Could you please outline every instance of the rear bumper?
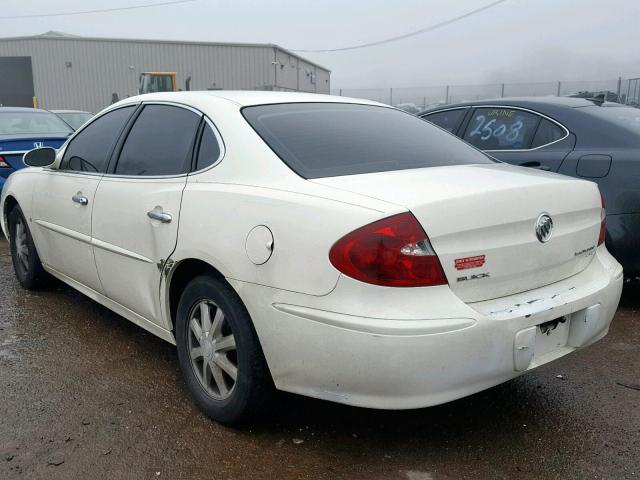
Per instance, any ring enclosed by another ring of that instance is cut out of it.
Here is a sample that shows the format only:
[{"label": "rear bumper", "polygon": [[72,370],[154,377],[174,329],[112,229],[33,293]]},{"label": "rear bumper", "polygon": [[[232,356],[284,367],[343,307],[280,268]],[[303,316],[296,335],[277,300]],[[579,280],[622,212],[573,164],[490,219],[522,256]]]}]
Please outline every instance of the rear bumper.
[{"label": "rear bumper", "polygon": [[[621,268],[602,246],[586,270],[568,279],[534,290],[503,298],[466,305],[446,287],[399,289],[370,286],[342,276],[333,292],[323,297],[313,297],[230,280],[245,302],[252,317],[276,386],[282,390],[358,406],[387,409],[407,409],[439,404],[472,394],[515,377],[526,371],[590,344],[605,336],[619,301],[623,281]],[[555,334],[543,335],[537,325],[559,318],[563,319]]]}]

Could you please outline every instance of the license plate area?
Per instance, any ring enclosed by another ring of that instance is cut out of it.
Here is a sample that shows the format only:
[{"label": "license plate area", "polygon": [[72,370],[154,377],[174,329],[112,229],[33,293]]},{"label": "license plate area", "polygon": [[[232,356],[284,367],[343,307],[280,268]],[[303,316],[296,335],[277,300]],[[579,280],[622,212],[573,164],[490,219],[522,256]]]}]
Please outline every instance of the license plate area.
[{"label": "license plate area", "polygon": [[567,346],[570,326],[570,317],[564,316],[539,324],[536,328],[534,359],[538,359]]}]

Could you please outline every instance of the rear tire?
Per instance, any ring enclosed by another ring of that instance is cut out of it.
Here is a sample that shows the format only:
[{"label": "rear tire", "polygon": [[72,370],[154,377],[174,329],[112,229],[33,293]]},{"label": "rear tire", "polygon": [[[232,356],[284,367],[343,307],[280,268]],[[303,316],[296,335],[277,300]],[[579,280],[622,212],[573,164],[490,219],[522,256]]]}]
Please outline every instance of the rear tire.
[{"label": "rear tire", "polygon": [[10,247],[11,256],[15,274],[21,286],[27,289],[33,289],[41,287],[45,285],[49,279],[48,275],[44,270],[40,260],[31,234],[26,220],[19,206],[15,206],[8,215],[8,220]]},{"label": "rear tire", "polygon": [[223,280],[210,275],[202,275],[189,282],[182,294],[178,307],[175,329],[178,356],[181,370],[193,400],[208,417],[222,423],[236,423],[250,419],[268,404],[273,392],[272,380],[249,314],[235,291]]}]

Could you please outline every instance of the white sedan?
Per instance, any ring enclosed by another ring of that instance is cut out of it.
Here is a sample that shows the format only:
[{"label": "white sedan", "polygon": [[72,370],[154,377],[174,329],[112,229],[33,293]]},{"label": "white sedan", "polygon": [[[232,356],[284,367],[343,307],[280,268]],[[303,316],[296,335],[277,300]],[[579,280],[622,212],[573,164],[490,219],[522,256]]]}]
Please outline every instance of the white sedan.
[{"label": "white sedan", "polygon": [[297,93],[223,91],[162,93],[133,97],[109,107],[86,124],[59,149],[35,149],[24,156],[29,167],[11,175],[2,193],[2,228],[9,238],[16,277],[25,288],[37,288],[51,274],[164,340],[176,344],[181,369],[192,398],[209,417],[228,423],[259,412],[273,388],[352,405],[385,409],[406,409],[440,404],[491,387],[605,337],[620,298],[623,270],[604,247],[604,206],[595,183],[496,162],[438,127],[394,108],[368,101]]}]

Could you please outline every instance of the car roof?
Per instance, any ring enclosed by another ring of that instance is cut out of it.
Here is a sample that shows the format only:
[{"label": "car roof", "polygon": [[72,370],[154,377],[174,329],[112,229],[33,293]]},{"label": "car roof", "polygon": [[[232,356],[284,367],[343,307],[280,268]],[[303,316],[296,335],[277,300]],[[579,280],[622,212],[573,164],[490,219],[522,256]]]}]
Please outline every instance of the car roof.
[{"label": "car roof", "polygon": [[[452,108],[472,106],[495,105],[530,107],[559,107],[578,108],[597,105],[594,101],[583,98],[550,96],[544,97],[513,97],[497,98],[462,102],[435,106],[422,111],[421,114]],[[623,106],[613,102],[604,102],[601,106],[608,107]]]},{"label": "car roof", "polygon": [[217,90],[215,91],[189,91],[152,93],[130,97],[119,102],[123,104],[138,101],[175,101],[187,103],[191,101],[201,101],[214,98],[228,101],[242,107],[246,106],[285,103],[316,103],[320,102],[327,103],[354,103],[390,107],[388,105],[368,100],[338,96],[301,92],[281,92],[244,90],[240,91],[226,90]]},{"label": "car roof", "polygon": [[14,113],[23,112],[28,112],[47,113],[51,113],[46,110],[26,107],[10,107],[0,106],[0,112],[10,112]]},{"label": "car roof", "polygon": [[92,115],[91,114],[91,112],[80,110],[57,109],[53,109],[48,111],[55,113],[84,113]]}]

